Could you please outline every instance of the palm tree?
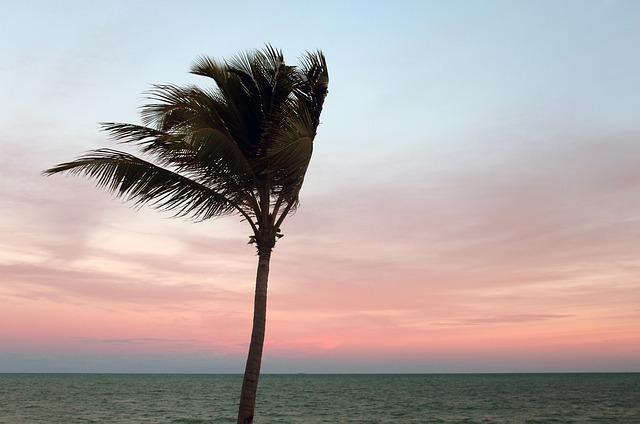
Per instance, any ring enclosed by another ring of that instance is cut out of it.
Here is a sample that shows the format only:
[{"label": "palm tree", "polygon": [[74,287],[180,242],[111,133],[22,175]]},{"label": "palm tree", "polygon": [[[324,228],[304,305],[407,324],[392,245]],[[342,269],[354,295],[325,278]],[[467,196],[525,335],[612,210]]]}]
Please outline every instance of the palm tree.
[{"label": "palm tree", "polygon": [[141,109],[141,124],[106,123],[101,126],[117,141],[134,145],[142,154],[141,158],[122,151],[103,148],[91,151],[73,161],[60,164],[43,172],[48,175],[62,172],[89,177],[111,192],[138,205],[145,204],[199,221],[232,214],[238,215],[251,226],[250,242],[257,248],[258,260],[252,333],[239,404],[238,423],[252,423],[265,335],[267,286],[270,258],[275,243],[282,235],[280,229],[285,218],[298,208],[300,191],[311,156],[313,143],[328,85],[328,73],[324,56],[320,51],[304,54],[298,66],[286,66],[282,52],[268,45],[262,50],[251,51],[222,62],[204,56],[197,59],[191,69],[191,73],[212,78],[213,88],[203,89],[196,86],[154,85],[149,92],[150,103]]}]

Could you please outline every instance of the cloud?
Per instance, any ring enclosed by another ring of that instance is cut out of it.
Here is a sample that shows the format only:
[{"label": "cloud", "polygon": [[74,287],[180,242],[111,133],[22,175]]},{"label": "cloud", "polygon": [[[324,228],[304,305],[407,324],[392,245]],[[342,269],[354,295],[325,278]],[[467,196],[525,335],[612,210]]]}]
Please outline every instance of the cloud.
[{"label": "cloud", "polygon": [[[369,257],[372,261],[416,261],[460,268],[489,266],[511,268],[516,264],[525,268],[566,265],[634,259],[634,241],[640,233],[638,214],[640,199],[635,193],[640,177],[635,159],[640,155],[640,149],[631,134],[603,131],[596,133],[548,132],[513,141],[508,134],[496,134],[496,139],[460,144],[464,149],[458,155],[440,157],[438,150],[433,157],[427,148],[406,153],[404,160],[390,156],[388,166],[340,184],[334,183],[327,195],[303,198],[301,210],[292,220],[292,235],[319,254],[342,258]],[[358,169],[377,169],[363,164]]]},{"label": "cloud", "polygon": [[549,320],[561,318],[567,318],[574,317],[574,315],[566,314],[522,314],[518,315],[514,314],[515,315],[509,315],[495,316],[476,318],[469,318],[457,320],[450,322],[434,323],[434,325],[452,326],[456,326],[460,325],[464,326],[473,325],[483,325],[518,324]]},{"label": "cloud", "polygon": [[235,302],[244,299],[244,294],[240,291],[226,290],[218,285],[192,284],[168,284],[134,276],[121,275],[103,271],[81,270],[34,264],[0,264],[0,269],[3,276],[1,291],[5,296],[34,300],[41,299],[57,302],[71,303],[96,301],[101,302],[134,303],[153,305],[168,304],[186,308],[188,303],[216,302]]},{"label": "cloud", "polygon": [[149,337],[131,338],[104,339],[88,337],[77,337],[76,340],[86,344],[102,344],[114,347],[138,346],[142,345],[147,347],[158,348],[169,348],[190,349],[207,347],[207,350],[211,348],[210,342],[202,340],[190,339],[177,339],[155,338]]}]

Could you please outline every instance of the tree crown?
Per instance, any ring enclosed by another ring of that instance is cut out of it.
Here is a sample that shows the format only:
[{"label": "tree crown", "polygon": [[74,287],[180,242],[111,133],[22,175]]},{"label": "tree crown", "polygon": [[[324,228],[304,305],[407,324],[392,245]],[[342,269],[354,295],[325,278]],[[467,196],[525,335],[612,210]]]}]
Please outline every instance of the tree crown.
[{"label": "tree crown", "polygon": [[320,51],[304,54],[299,66],[286,66],[282,52],[268,45],[262,50],[250,51],[225,61],[217,61],[205,55],[197,59],[190,72],[213,80],[213,87],[179,86],[170,84],[154,85],[148,92],[150,102],[141,108],[141,124],[105,123],[101,125],[115,141],[134,145],[142,155],[138,156],[112,149],[99,149],[91,151],[70,162],[63,163],[46,170],[45,175],[64,172],[88,177],[95,180],[98,185],[138,205],[149,204],[158,209],[174,211],[175,216],[187,216],[199,221],[236,212],[248,221],[253,231],[252,241],[272,249],[279,232],[279,227],[286,216],[297,208],[301,186],[312,154],[313,144],[328,86],[328,73],[324,56]]}]

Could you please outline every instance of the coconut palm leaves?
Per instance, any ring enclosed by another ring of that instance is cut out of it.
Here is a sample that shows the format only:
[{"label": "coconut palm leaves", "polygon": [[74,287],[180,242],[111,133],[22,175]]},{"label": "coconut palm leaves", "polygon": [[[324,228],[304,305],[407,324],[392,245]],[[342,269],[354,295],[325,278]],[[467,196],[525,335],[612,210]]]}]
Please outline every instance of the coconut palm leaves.
[{"label": "coconut palm leaves", "polygon": [[273,246],[275,234],[286,215],[296,209],[300,190],[311,155],[322,106],[327,93],[328,75],[324,56],[319,52],[305,54],[299,67],[285,65],[282,53],[268,45],[264,50],[250,52],[221,63],[203,55],[194,64],[190,72],[213,79],[213,87],[204,89],[194,86],[156,85],[148,92],[150,101],[141,111],[142,125],[109,123],[101,125],[116,141],[134,146],[141,154],[141,158],[118,150],[102,149],[91,151],[73,161],[60,164],[45,171],[46,174],[65,172],[89,177],[102,187],[139,205],[146,204],[198,220],[235,213],[245,218],[251,224],[256,242]]}]

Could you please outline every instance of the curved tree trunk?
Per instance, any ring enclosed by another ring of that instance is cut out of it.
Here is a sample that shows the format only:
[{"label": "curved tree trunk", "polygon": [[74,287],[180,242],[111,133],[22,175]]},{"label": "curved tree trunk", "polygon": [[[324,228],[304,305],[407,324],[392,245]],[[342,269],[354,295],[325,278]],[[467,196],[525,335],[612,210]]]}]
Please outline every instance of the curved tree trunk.
[{"label": "curved tree trunk", "polygon": [[238,416],[237,424],[251,424],[253,420],[257,390],[265,335],[266,321],[267,293],[267,287],[271,249],[262,247],[259,251],[259,257],[256,281],[253,324],[251,339],[243,381]]}]

